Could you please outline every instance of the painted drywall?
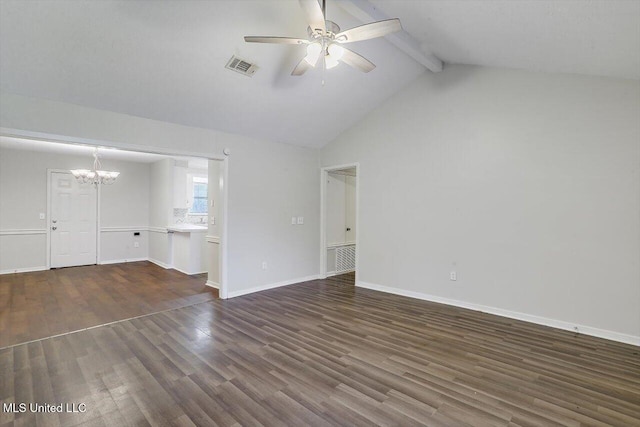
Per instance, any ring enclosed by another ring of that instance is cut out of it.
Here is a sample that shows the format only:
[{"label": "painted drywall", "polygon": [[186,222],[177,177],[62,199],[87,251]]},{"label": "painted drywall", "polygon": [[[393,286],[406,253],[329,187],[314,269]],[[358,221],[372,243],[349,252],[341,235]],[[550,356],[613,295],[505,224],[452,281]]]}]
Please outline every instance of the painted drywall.
[{"label": "painted drywall", "polygon": [[148,212],[149,218],[149,226],[154,227],[165,228],[172,224],[174,202],[173,198],[174,174],[174,167],[175,161],[172,159],[164,159],[159,161],[152,163],[150,167],[149,195],[150,203]]},{"label": "painted drywall", "polygon": [[[25,132],[57,136],[64,140],[74,139],[110,146],[143,150],[164,149],[176,154],[206,157],[222,155],[223,148],[230,148],[229,164],[228,249],[228,279],[230,296],[317,276],[319,272],[319,179],[317,150],[258,140],[231,134],[152,120],[74,105],[2,92],[0,96],[0,126],[5,133]],[[293,215],[304,217],[304,225],[290,225]],[[149,246],[153,248],[153,233],[149,234]],[[267,270],[262,269],[262,261],[267,261]]]},{"label": "painted drywall", "polygon": [[207,262],[208,278],[208,284],[212,286],[219,287],[221,280],[220,243],[221,231],[224,219],[222,215],[224,201],[221,196],[224,183],[224,165],[222,161],[218,160],[209,160],[207,169],[208,179],[207,195],[209,204],[208,209],[208,222],[207,241],[205,253]]},{"label": "painted drywall", "polygon": [[[46,267],[46,230],[49,225],[48,219],[40,219],[40,214],[47,213],[47,169],[67,169],[89,167],[93,161],[91,157],[0,148],[0,272],[28,269],[38,269]],[[114,184],[101,187],[100,223],[101,229],[100,262],[110,262],[117,260],[143,259],[147,257],[146,229],[148,225],[148,200],[149,168],[148,164],[115,160],[106,160],[102,162],[105,169],[121,171],[121,175]],[[141,231],[141,237],[133,237],[133,231]],[[134,242],[138,242],[140,247],[134,248]]]},{"label": "painted drywall", "polygon": [[[322,166],[359,162],[359,280],[364,285],[376,285],[405,294],[421,295],[560,321],[631,342],[640,342],[640,119],[640,81],[525,72],[465,66],[451,66],[441,73],[422,76],[320,151]],[[458,281],[449,281],[451,270],[457,271]]]}]

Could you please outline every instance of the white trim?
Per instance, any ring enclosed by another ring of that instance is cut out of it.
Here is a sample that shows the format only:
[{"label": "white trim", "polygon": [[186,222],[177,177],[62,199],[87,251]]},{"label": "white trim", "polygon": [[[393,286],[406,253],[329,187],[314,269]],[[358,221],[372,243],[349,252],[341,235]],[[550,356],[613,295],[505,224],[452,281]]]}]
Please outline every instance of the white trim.
[{"label": "white trim", "polygon": [[214,288],[219,290],[220,289],[220,285],[217,283],[210,280],[207,280],[205,284],[206,286]]},{"label": "white trim", "polygon": [[536,324],[602,338],[633,345],[640,346],[640,336],[635,336],[621,333],[568,322],[514,311],[451,299],[445,298],[417,292],[360,281],[356,281],[356,286],[377,291],[419,299],[477,311]]},{"label": "white trim", "polygon": [[127,226],[125,227],[101,227],[99,231],[103,233],[112,232],[148,232],[149,230],[149,226],[141,226],[139,227]]},{"label": "white trim", "polygon": [[320,279],[319,275],[311,275],[313,276],[308,276],[289,280],[268,284],[255,287],[247,289],[237,291],[229,292],[227,296],[228,298],[232,298],[240,296],[254,293],[262,291],[276,288],[295,284]]},{"label": "white trim", "polygon": [[49,270],[50,269],[45,266],[42,266],[38,267],[30,267],[14,269],[2,270],[0,270],[0,275],[12,274],[17,273],[23,273],[41,271]]},{"label": "white trim", "polygon": [[355,246],[357,244],[354,242],[348,242],[344,243],[333,243],[327,244],[326,249],[331,249],[339,247],[351,246]]},{"label": "white trim", "polygon": [[96,195],[97,199],[96,202],[96,264],[100,264],[101,254],[101,195],[101,191],[102,185],[96,183]]},{"label": "white trim", "polygon": [[152,259],[153,258],[148,258],[148,261],[157,265],[165,269],[171,269],[174,268],[170,265],[165,263],[158,260]]},{"label": "white trim", "polygon": [[220,244],[221,240],[220,237],[207,235],[205,238],[208,243]]},{"label": "white trim", "polygon": [[0,236],[9,235],[39,235],[46,234],[47,232],[46,228],[42,229],[14,229],[0,230]]},{"label": "white trim", "polygon": [[149,261],[149,258],[145,257],[141,258],[123,259],[108,260],[104,260],[99,262],[98,264],[101,265],[116,264],[125,263],[136,262],[145,261]]},{"label": "white trim", "polygon": [[320,272],[319,278],[328,278],[326,268],[326,252],[329,247],[326,240],[326,182],[330,171],[353,168],[356,168],[356,211],[355,226],[356,230],[355,253],[355,276],[356,282],[358,277],[359,255],[359,242],[361,233],[359,229],[360,205],[360,162],[356,162],[347,164],[325,167],[321,167],[320,192]]}]

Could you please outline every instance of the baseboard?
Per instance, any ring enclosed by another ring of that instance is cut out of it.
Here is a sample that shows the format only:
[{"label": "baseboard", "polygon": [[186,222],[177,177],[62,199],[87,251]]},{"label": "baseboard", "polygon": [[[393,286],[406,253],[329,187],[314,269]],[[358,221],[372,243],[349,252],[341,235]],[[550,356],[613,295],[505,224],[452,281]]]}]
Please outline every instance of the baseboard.
[{"label": "baseboard", "polygon": [[216,289],[220,289],[220,285],[217,283],[210,280],[207,280],[205,284],[206,286],[211,287]]},{"label": "baseboard", "polygon": [[477,304],[430,295],[422,293],[384,286],[361,281],[357,281],[356,286],[368,289],[414,298],[482,312],[541,325],[615,341],[633,345],[640,346],[640,337],[592,327],[584,325],[577,325],[569,322],[553,319]]},{"label": "baseboard", "polygon": [[268,284],[243,290],[228,292],[227,298],[232,298],[253,293],[276,288],[290,285],[308,281],[320,279],[320,275],[311,275],[313,276],[308,276],[289,280]]},{"label": "baseboard", "polygon": [[155,264],[165,269],[170,269],[174,268],[172,266],[158,260],[153,259],[151,258],[146,259],[150,262]]},{"label": "baseboard", "polygon": [[121,259],[113,260],[104,260],[99,262],[100,265],[116,264],[123,263],[138,262],[142,261],[146,261],[150,260],[146,257],[142,257],[144,258]]},{"label": "baseboard", "polygon": [[39,267],[32,267],[13,269],[4,270],[0,270],[0,275],[10,274],[23,273],[41,271],[50,270],[45,266],[41,266]]}]

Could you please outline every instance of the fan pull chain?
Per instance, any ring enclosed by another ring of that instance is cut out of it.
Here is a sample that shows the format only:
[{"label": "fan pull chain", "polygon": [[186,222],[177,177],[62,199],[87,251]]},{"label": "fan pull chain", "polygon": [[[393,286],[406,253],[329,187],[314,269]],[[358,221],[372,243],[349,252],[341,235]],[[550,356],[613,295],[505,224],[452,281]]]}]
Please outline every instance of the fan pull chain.
[{"label": "fan pull chain", "polygon": [[322,79],[321,84],[323,88],[325,85],[326,65],[326,56],[325,43],[323,39],[322,44],[322,54],[321,52],[322,58],[323,67],[322,72]]}]

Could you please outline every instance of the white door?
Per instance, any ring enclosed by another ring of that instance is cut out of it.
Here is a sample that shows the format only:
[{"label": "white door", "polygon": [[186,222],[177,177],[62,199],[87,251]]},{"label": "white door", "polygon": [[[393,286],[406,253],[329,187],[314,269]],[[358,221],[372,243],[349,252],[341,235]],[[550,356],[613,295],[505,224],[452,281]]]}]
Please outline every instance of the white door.
[{"label": "white door", "polygon": [[79,184],[71,173],[51,172],[51,187],[50,246],[51,268],[96,264],[97,242],[97,190],[94,184]]}]

